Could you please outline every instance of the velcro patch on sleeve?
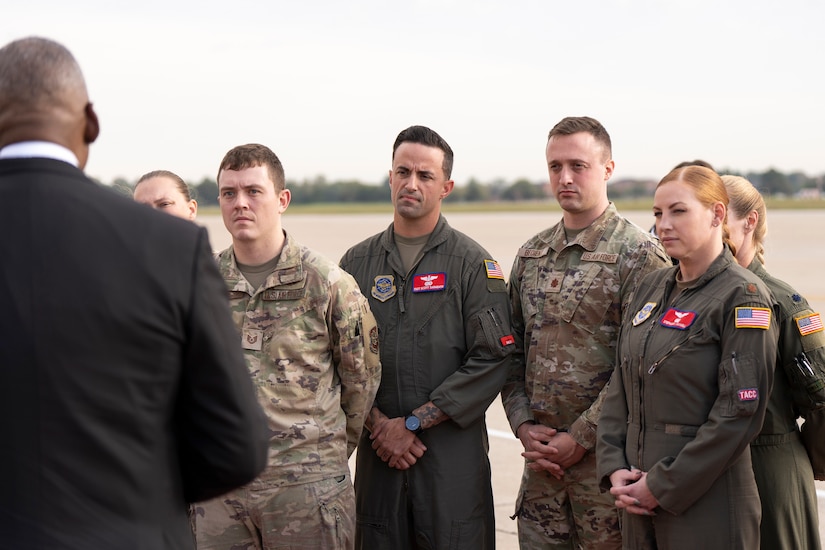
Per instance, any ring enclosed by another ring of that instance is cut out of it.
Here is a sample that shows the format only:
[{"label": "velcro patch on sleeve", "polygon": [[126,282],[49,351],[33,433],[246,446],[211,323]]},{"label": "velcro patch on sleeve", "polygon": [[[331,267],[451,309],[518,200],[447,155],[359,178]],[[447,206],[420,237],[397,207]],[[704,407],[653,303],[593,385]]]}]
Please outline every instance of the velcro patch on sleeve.
[{"label": "velcro patch on sleeve", "polygon": [[738,397],[740,401],[757,401],[759,397],[759,393],[757,388],[747,388],[738,390]]},{"label": "velcro patch on sleeve", "polygon": [[485,259],[484,264],[488,279],[504,279],[504,275],[502,270],[498,262],[494,260],[489,259]]},{"label": "velcro patch on sleeve", "polygon": [[824,331],[821,316],[817,311],[808,315],[794,318],[794,320],[801,336],[806,336],[814,333]]},{"label": "velcro patch on sleeve", "polygon": [[737,329],[742,328],[757,328],[767,330],[770,326],[772,312],[770,308],[756,307],[737,307],[735,310],[735,326]]}]

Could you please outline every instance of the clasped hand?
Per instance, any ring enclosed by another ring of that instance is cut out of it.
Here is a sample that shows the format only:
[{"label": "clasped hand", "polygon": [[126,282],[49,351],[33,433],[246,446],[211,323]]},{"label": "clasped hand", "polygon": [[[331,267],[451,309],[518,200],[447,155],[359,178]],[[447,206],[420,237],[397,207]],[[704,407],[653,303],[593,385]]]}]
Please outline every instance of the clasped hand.
[{"label": "clasped hand", "polygon": [[649,490],[647,483],[647,473],[635,468],[617,470],[610,475],[611,486],[610,493],[616,497],[615,504],[617,508],[625,509],[628,513],[651,516],[655,515],[654,511],[659,505],[658,501]]},{"label": "clasped hand", "polygon": [[564,470],[579,462],[587,451],[580,445],[566,432],[559,432],[555,429],[538,424],[524,423],[518,428],[518,436],[526,450],[522,454],[528,461],[527,467],[534,471],[546,471],[559,480],[564,476]]},{"label": "clasped hand", "polygon": [[373,430],[370,436],[372,447],[381,460],[387,463],[390,467],[402,470],[408,469],[416,463],[418,459],[422,457],[427,448],[417,436],[406,428],[404,416],[388,419],[380,423]]}]

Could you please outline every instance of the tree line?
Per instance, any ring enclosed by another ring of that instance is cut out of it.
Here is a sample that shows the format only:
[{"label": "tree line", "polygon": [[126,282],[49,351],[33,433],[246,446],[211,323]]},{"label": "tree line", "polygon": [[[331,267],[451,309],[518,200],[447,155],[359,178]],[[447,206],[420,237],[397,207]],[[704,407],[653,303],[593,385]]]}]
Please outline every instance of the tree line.
[{"label": "tree line", "polygon": [[[366,183],[356,180],[346,180],[328,181],[323,175],[301,181],[287,180],[286,185],[292,192],[293,201],[297,204],[350,202],[355,203],[386,203],[390,201],[390,193],[388,177],[377,183]],[[523,177],[510,183],[500,178],[486,183],[475,178],[471,178],[462,184],[457,183],[452,193],[446,198],[444,202],[535,201],[547,199],[551,194],[547,181],[531,181]],[[718,173],[740,175],[752,182],[763,195],[772,197],[821,196],[825,176],[810,177],[800,172],[786,174],[773,169],[762,172],[743,173],[732,170],[722,170]],[[608,191],[611,198],[617,200],[651,197],[658,181],[646,179],[624,179],[609,183]],[[199,183],[190,185],[198,202],[203,206],[217,205],[218,187],[214,179],[205,176]],[[135,183],[119,177],[109,185],[118,192],[131,195]]]}]

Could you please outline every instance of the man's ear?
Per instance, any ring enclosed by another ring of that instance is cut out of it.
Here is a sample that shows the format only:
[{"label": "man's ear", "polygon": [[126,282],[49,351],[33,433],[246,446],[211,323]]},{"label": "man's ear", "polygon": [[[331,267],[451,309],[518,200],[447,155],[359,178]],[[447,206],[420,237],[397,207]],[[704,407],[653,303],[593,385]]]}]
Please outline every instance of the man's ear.
[{"label": "man's ear", "polygon": [[279,213],[283,213],[289,205],[291,201],[291,191],[286,188],[279,192]]},{"label": "man's ear", "polygon": [[614,173],[615,165],[614,161],[611,159],[606,162],[605,167],[605,176],[604,180],[605,182],[609,181],[613,174]]},{"label": "man's ear", "polygon": [[99,121],[96,112],[95,112],[91,103],[87,103],[84,109],[86,122],[85,121],[84,136],[84,143],[88,145],[94,142],[98,137],[100,132]]},{"label": "man's ear", "polygon": [[454,187],[454,180],[446,180],[443,187],[443,191],[440,197],[442,200],[445,198],[453,191]]}]

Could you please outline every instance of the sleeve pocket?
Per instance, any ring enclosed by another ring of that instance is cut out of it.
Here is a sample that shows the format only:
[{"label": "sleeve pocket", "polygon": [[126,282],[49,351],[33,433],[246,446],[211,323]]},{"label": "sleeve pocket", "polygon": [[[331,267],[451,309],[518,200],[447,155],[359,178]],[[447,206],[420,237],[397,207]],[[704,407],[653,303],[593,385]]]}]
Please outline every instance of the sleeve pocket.
[{"label": "sleeve pocket", "polygon": [[751,416],[758,410],[760,399],[768,399],[767,395],[761,395],[756,374],[755,356],[751,353],[741,354],[735,354],[723,361],[720,366],[719,373],[719,383],[720,399],[723,404],[721,414],[726,417],[744,417]]},{"label": "sleeve pocket", "polygon": [[515,342],[510,325],[508,321],[508,316],[502,313],[497,305],[486,309],[477,316],[478,321],[481,326],[486,345],[494,357],[502,358],[505,357],[515,350]]}]

